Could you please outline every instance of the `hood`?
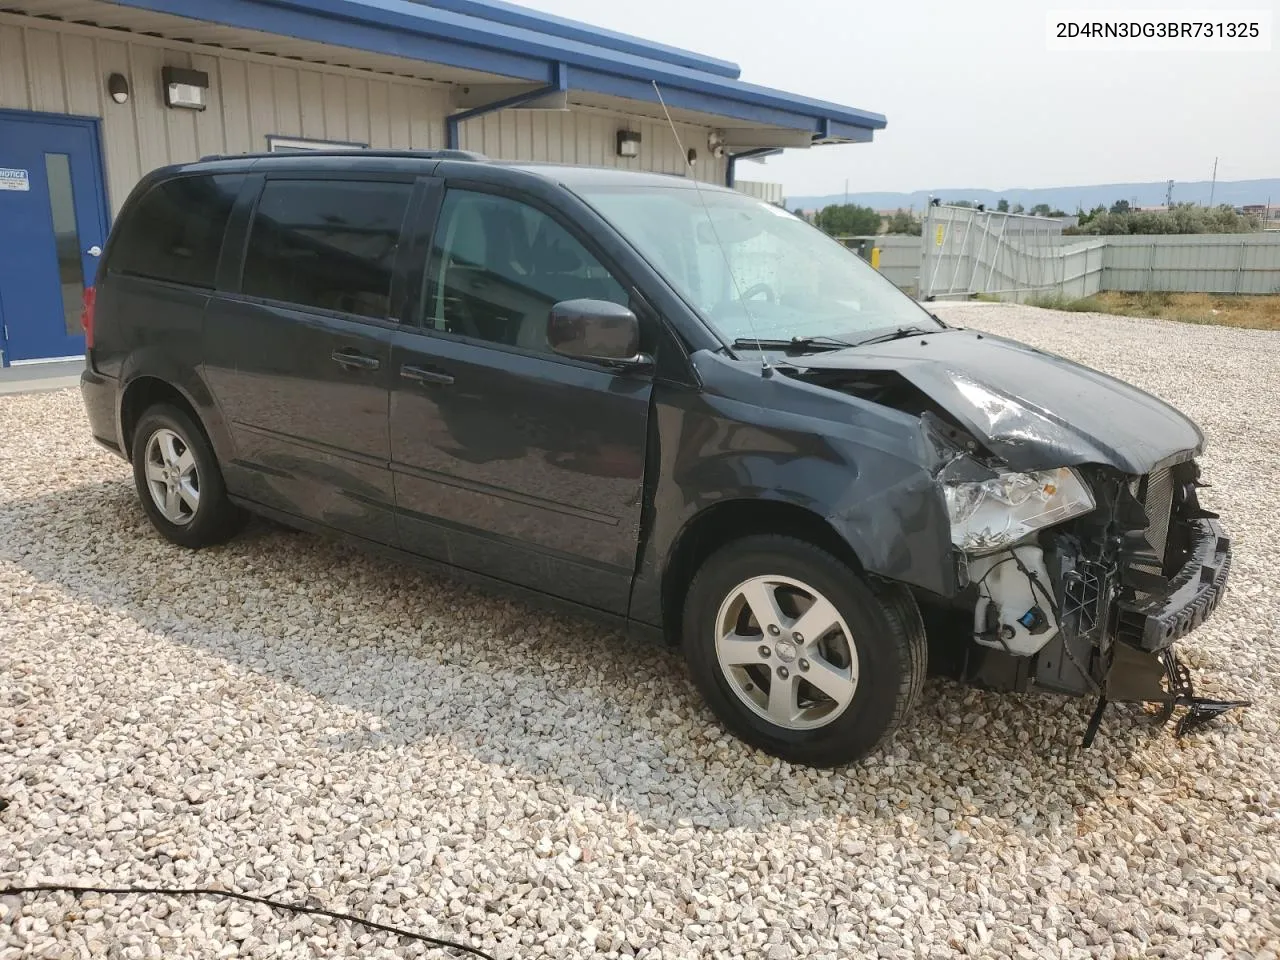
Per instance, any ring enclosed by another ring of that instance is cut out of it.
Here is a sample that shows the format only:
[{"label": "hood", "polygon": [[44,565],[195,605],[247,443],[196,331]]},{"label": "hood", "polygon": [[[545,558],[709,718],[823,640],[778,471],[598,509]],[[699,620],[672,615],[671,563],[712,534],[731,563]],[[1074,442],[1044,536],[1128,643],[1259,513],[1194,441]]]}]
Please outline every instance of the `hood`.
[{"label": "hood", "polygon": [[861,373],[876,371],[895,373],[925,395],[1016,471],[1095,463],[1109,465],[1129,474],[1146,474],[1164,461],[1201,450],[1204,436],[1194,423],[1170,405],[1130,385],[1105,374],[1018,342],[969,330],[951,329],[874,345],[786,359],[784,364],[802,370]]}]

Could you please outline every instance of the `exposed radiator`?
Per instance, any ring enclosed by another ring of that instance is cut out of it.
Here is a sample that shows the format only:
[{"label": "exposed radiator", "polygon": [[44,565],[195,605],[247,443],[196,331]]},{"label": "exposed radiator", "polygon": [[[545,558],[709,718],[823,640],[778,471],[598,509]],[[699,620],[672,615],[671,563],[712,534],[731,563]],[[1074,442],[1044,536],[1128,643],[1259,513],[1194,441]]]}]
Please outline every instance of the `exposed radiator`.
[{"label": "exposed radiator", "polygon": [[1170,523],[1174,486],[1173,471],[1167,467],[1147,475],[1141,499],[1150,524],[1145,532],[1145,538],[1152,549],[1161,560],[1161,568],[1165,554]]}]

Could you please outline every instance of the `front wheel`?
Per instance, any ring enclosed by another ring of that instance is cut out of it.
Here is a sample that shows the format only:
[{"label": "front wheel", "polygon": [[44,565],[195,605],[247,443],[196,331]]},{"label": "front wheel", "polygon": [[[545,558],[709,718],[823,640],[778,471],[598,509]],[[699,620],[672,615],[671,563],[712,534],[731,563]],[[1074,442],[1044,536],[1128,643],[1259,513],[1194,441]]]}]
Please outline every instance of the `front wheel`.
[{"label": "front wheel", "polygon": [[695,682],[722,723],[740,738],[784,760],[815,766],[833,766],[858,760],[876,748],[899,726],[920,692],[926,669],[926,639],[919,611],[909,592],[896,585],[869,584],[839,559],[809,543],[785,536],[752,536],[724,546],[704,563],[688,590],[683,619],[683,647]]}]

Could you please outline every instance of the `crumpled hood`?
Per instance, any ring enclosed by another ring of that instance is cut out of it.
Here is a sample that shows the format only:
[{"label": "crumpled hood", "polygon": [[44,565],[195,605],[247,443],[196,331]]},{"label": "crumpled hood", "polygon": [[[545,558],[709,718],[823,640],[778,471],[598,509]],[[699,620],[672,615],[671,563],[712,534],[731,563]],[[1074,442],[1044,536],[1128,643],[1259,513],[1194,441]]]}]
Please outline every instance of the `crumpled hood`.
[{"label": "crumpled hood", "polygon": [[1011,340],[969,330],[952,330],[863,347],[785,359],[787,365],[818,371],[894,371],[934,401],[1013,469],[1027,470],[1092,463],[1106,464],[1131,474],[1144,474],[1174,455],[1203,448],[1203,434],[1194,423],[1170,405],[1126,383],[1086,367]]}]

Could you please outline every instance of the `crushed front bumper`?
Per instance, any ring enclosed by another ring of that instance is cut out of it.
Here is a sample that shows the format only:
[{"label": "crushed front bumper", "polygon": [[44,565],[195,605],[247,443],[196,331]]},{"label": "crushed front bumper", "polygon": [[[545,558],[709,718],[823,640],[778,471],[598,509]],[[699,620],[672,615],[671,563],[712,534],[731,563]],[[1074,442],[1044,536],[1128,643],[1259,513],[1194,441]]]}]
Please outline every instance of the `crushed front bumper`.
[{"label": "crushed front bumper", "polygon": [[1225,594],[1231,561],[1231,544],[1218,521],[1203,517],[1191,522],[1191,554],[1180,570],[1169,580],[1169,589],[1155,596],[1148,595],[1117,602],[1116,636],[1110,654],[1099,701],[1086,731],[1084,745],[1091,745],[1108,702],[1152,702],[1164,705],[1158,723],[1168,722],[1177,707],[1187,708],[1174,730],[1179,738],[1228,710],[1249,705],[1248,701],[1218,700],[1196,696],[1189,670],[1176,656],[1172,645],[1204,622]]},{"label": "crushed front bumper", "polygon": [[1231,545],[1220,524],[1215,519],[1201,518],[1191,522],[1192,555],[1179,571],[1170,578],[1169,591],[1153,598],[1137,599],[1118,603],[1117,638],[1149,652],[1164,650],[1202,624],[1214,610],[1226,591],[1231,562]]}]

